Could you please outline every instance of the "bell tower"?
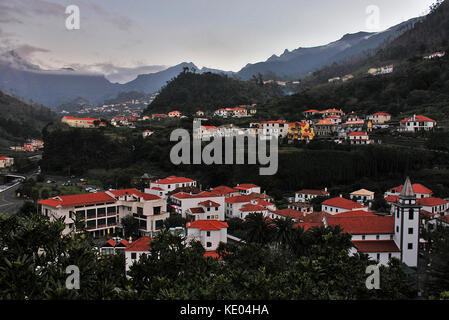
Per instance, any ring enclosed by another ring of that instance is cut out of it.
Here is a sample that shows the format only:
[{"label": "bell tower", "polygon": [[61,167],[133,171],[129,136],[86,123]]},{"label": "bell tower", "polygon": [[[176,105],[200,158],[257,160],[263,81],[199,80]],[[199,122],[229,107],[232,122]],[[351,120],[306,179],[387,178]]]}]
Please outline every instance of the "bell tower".
[{"label": "bell tower", "polygon": [[419,216],[421,207],[417,201],[416,196],[413,190],[409,177],[407,177],[397,202],[393,203],[393,208],[392,212],[394,215],[394,241],[401,251],[401,261],[410,267],[416,267],[418,259],[419,231]]}]

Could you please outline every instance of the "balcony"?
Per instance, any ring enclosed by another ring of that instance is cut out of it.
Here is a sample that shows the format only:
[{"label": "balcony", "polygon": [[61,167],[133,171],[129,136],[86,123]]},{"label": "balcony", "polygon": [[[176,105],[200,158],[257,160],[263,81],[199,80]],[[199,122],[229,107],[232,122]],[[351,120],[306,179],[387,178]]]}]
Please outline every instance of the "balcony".
[{"label": "balcony", "polygon": [[111,213],[107,213],[107,216],[114,216],[118,213],[114,212],[109,212]]},{"label": "balcony", "polygon": [[111,223],[108,223],[107,226],[110,227],[112,226],[116,226],[118,224],[115,222]]},{"label": "balcony", "polygon": [[98,213],[97,216],[97,218],[101,217],[105,217],[106,215],[106,213]]}]

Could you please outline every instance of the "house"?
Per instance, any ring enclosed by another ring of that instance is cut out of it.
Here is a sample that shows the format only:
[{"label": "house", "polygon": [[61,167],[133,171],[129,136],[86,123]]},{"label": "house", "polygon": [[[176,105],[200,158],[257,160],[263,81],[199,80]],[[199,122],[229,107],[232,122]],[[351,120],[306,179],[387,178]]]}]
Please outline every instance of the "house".
[{"label": "house", "polygon": [[288,203],[288,208],[291,209],[302,212],[304,216],[307,215],[312,214],[313,212],[313,205],[310,204],[305,202],[297,202],[289,204]]},{"label": "house", "polygon": [[355,77],[351,74],[348,74],[342,77],[342,81],[345,82],[349,80],[354,78]]},{"label": "house", "polygon": [[445,56],[445,52],[436,52],[434,53],[424,57],[424,59],[429,59],[440,58],[444,56]]},{"label": "house", "polygon": [[198,220],[191,222],[186,223],[187,234],[187,242],[194,240],[201,242],[206,251],[215,251],[220,243],[220,242],[227,243],[227,231],[228,225],[226,222],[215,220]]},{"label": "house", "polygon": [[[417,199],[431,197],[433,193],[432,190],[429,189],[421,184],[417,183],[416,184],[412,184],[413,191],[416,196]],[[397,197],[402,191],[403,186],[402,185],[390,189],[385,192],[384,197],[386,198],[390,196],[395,196]],[[393,198],[388,198],[391,200],[396,200]]]},{"label": "house", "polygon": [[309,109],[311,110],[304,111],[303,114],[307,117],[308,117],[312,116],[316,114],[320,114],[320,111],[315,109]]},{"label": "house", "polygon": [[227,198],[235,196],[240,195],[240,191],[226,186],[220,186],[210,189],[210,192],[215,193],[219,195],[221,195]]},{"label": "house", "polygon": [[150,188],[146,188],[145,191],[147,193],[154,194],[161,197],[166,198],[167,192],[172,191],[180,187],[192,187],[197,185],[196,181],[188,178],[182,177],[170,176],[164,179],[160,179],[150,183]]},{"label": "house", "polygon": [[199,110],[195,112],[195,115],[200,117],[204,116],[205,113],[201,110]]},{"label": "house", "polygon": [[314,129],[315,132],[317,136],[327,136],[331,135],[335,132],[336,128],[336,126],[331,120],[327,119],[322,119],[313,125]]},{"label": "house", "polygon": [[1,156],[0,159],[0,168],[4,168],[11,167],[14,163],[14,158],[6,156]]},{"label": "house", "polygon": [[368,211],[368,207],[365,206],[359,203],[349,200],[340,196],[323,201],[321,206],[322,208],[321,210],[331,215],[333,215],[344,212],[351,211],[359,210]]},{"label": "house", "polygon": [[125,240],[118,237],[113,237],[115,238],[110,239],[104,244],[100,248],[100,252],[102,255],[106,255],[115,254],[119,251],[124,251],[125,248],[129,245],[128,241]]},{"label": "house", "polygon": [[329,84],[330,83],[339,81],[342,79],[339,77],[336,77],[328,79]]},{"label": "house", "polygon": [[276,208],[273,204],[265,200],[256,198],[250,195],[240,195],[238,196],[230,197],[225,199],[225,216],[231,218],[235,217],[243,219],[250,213],[262,213],[267,214],[269,210],[275,210]]},{"label": "house", "polygon": [[313,140],[314,136],[315,136],[314,129],[310,126],[308,122],[300,122],[296,121],[298,122],[289,123],[289,130],[288,135],[287,137],[289,141],[293,141],[297,140],[302,141],[308,141]]},{"label": "house", "polygon": [[449,210],[449,201],[440,198],[430,197],[426,198],[417,199],[417,201],[422,207],[420,211],[421,221],[423,225],[431,230],[434,229],[435,225],[443,218],[448,216]]},{"label": "house", "polygon": [[427,117],[422,115],[417,115],[415,114],[411,116],[400,121],[400,124],[399,131],[406,132],[429,131],[436,127],[437,123],[436,121]]},{"label": "house", "polygon": [[203,217],[203,220],[210,219],[225,220],[225,197],[216,193],[204,191],[198,194],[192,194],[181,192],[170,196],[171,206],[177,214],[181,214],[183,218],[197,219]]},{"label": "house", "polygon": [[95,121],[100,122],[100,119],[96,118],[79,118],[71,116],[64,116],[61,120],[61,122],[65,123],[71,127],[86,128],[91,128],[95,127]]},{"label": "house", "polygon": [[92,233],[94,237],[104,236],[108,234],[116,232],[116,228],[121,226],[119,221],[126,216],[133,215],[139,222],[139,233],[143,235],[155,234],[163,225],[163,221],[170,215],[166,210],[166,201],[155,195],[141,192],[136,189],[123,189],[121,190],[111,190],[104,192],[59,196],[43,200],[38,202],[41,206],[41,214],[52,221],[58,218],[62,218],[66,225],[62,233],[65,235],[71,232],[77,232],[81,231],[80,226],[75,226],[75,220],[79,218],[79,222],[83,224],[88,232]]},{"label": "house", "polygon": [[330,116],[339,116],[341,117],[345,115],[345,113],[340,109],[333,108],[329,109],[323,110],[320,112],[322,114],[323,118],[326,118]]},{"label": "house", "polygon": [[323,190],[303,189],[295,193],[295,202],[307,202],[314,198],[318,196],[327,197],[331,196],[330,195],[326,188]]},{"label": "house", "polygon": [[263,121],[261,122],[262,128],[262,135],[267,136],[287,137],[289,131],[289,127],[288,123],[284,120],[278,120],[276,121]]},{"label": "house", "polygon": [[391,120],[391,115],[387,113],[383,112],[378,112],[368,116],[367,119],[372,121],[373,124],[383,124]]},{"label": "house", "polygon": [[168,113],[168,117],[172,118],[175,117],[181,117],[181,112],[177,110],[173,110],[175,111],[172,111]]},{"label": "house", "polygon": [[288,209],[283,209],[272,211],[270,218],[286,219],[289,218],[293,219],[295,222],[299,222],[303,219],[306,214],[303,212],[296,210],[292,208],[286,208]]},{"label": "house", "polygon": [[238,184],[238,185],[234,187],[234,189],[239,191],[242,195],[248,195],[254,192],[255,193],[261,193],[261,187],[253,184]]},{"label": "house", "polygon": [[150,254],[150,244],[153,239],[147,236],[144,236],[131,243],[125,248],[125,269],[126,273],[129,272],[130,268],[134,263],[139,261],[141,256]]},{"label": "house", "polygon": [[198,128],[198,132],[196,136],[197,139],[206,139],[206,140],[219,135],[217,127],[213,126],[201,126]]},{"label": "house", "polygon": [[145,138],[151,136],[153,133],[153,131],[146,129],[148,130],[143,131],[142,134],[143,138]]},{"label": "house", "polygon": [[373,143],[372,142],[372,140],[370,140],[368,134],[367,134],[364,132],[352,132],[347,135],[347,136],[351,145],[360,145],[364,144],[364,145]]},{"label": "house", "polygon": [[350,199],[353,200],[354,200],[362,204],[370,201],[374,201],[374,197],[375,193],[371,191],[365,189],[361,189],[350,193]]},{"label": "house", "polygon": [[243,117],[247,116],[247,112],[246,108],[238,107],[234,107],[236,108],[231,108],[230,110],[232,113],[234,118],[235,117]]}]

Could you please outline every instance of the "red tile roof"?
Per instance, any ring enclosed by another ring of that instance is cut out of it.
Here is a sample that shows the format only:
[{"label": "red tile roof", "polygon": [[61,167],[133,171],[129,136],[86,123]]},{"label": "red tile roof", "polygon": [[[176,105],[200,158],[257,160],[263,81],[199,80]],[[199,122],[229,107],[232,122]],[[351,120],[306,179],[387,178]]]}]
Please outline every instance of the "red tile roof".
[{"label": "red tile roof", "polygon": [[259,205],[248,204],[244,204],[239,210],[243,212],[263,211],[264,211],[268,210],[264,207]]},{"label": "red tile roof", "polygon": [[368,136],[366,133],[362,132],[352,132],[347,135],[349,136]]},{"label": "red tile roof", "polygon": [[234,188],[234,189],[243,190],[247,190],[253,188],[258,188],[260,187],[254,184],[241,184],[235,187]]},{"label": "red tile roof", "polygon": [[111,190],[107,191],[111,193],[116,197],[128,195],[134,195],[138,197],[142,198],[147,201],[153,200],[157,200],[161,199],[160,197],[152,194],[142,192],[134,188],[130,188],[132,189]]},{"label": "red tile roof", "polygon": [[214,207],[219,207],[220,205],[220,204],[210,200],[205,201],[201,202],[198,204],[201,205],[207,208]]},{"label": "red tile roof", "polygon": [[224,200],[228,203],[242,203],[249,202],[254,199],[254,197],[249,195],[242,195],[238,196],[234,196],[226,199]]},{"label": "red tile roof", "polygon": [[436,122],[436,121],[425,116],[421,115],[415,115],[415,120],[413,120],[413,116],[411,116],[400,121],[403,122],[413,121],[420,122]]},{"label": "red tile roof", "polygon": [[390,234],[394,233],[394,216],[380,216],[372,214],[372,215],[346,217],[338,216],[330,216],[326,217],[328,225],[334,226],[339,225],[343,230],[345,232],[352,234]]},{"label": "red tile roof", "polygon": [[324,195],[322,196],[329,195],[329,193],[327,191],[323,190],[316,190],[308,189],[304,189],[299,191],[298,191],[295,193],[302,194],[310,194],[319,196]]},{"label": "red tile roof", "polygon": [[274,213],[281,216],[291,218],[295,220],[299,220],[303,218],[304,217],[304,213],[301,212],[290,208],[286,209],[275,210]]},{"label": "red tile roof", "polygon": [[228,223],[217,220],[197,220],[193,222],[188,222],[186,226],[188,228],[198,228],[201,230],[213,231],[220,230],[223,228],[228,228]]},{"label": "red tile roof", "polygon": [[154,183],[161,184],[168,184],[181,183],[194,182],[194,180],[188,178],[182,177],[171,176],[164,179],[161,179],[154,182]]},{"label": "red tile roof", "polygon": [[190,213],[197,214],[204,213],[204,209],[200,207],[196,207],[188,209],[192,212]]},{"label": "red tile roof", "polygon": [[398,202],[399,198],[398,196],[390,195],[386,197],[385,196],[385,201],[388,202]]},{"label": "red tile roof", "polygon": [[232,188],[225,186],[219,186],[212,189],[212,192],[219,194],[225,195],[234,192],[236,192],[236,190]]},{"label": "red tile roof", "polygon": [[443,205],[448,203],[449,202],[445,200],[440,198],[432,197],[426,197],[428,198],[424,198],[418,199],[418,201],[417,202],[424,206],[432,206]]},{"label": "red tile roof", "polygon": [[143,236],[130,244],[125,248],[125,251],[143,251],[147,252],[150,251],[150,243],[153,239],[152,238],[147,236]]},{"label": "red tile roof", "polygon": [[320,227],[324,225],[320,222],[300,222],[294,225],[294,226],[298,227],[298,226],[303,228],[305,232],[306,231],[314,227]]},{"label": "red tile roof", "polygon": [[369,212],[362,210],[355,210],[353,211],[348,211],[340,213],[335,214],[332,216],[337,217],[351,217],[368,216],[372,216],[373,214],[373,212]]},{"label": "red tile roof", "polygon": [[366,253],[389,252],[400,252],[400,250],[397,246],[395,242],[392,240],[366,240],[364,241],[352,241],[354,246],[359,252]]},{"label": "red tile roof", "polygon": [[326,205],[339,208],[347,209],[349,210],[361,208],[365,208],[366,207],[358,203],[347,199],[342,197],[336,197],[334,198],[328,199],[323,202],[322,201],[322,205]]},{"label": "red tile roof", "polygon": [[75,195],[58,196],[53,198],[42,200],[37,203],[54,207],[62,206],[60,207],[70,207],[80,205],[85,205],[98,203],[111,202],[115,202],[116,199],[103,192],[96,193],[90,193]]},{"label": "red tile roof", "polygon": [[[413,184],[412,183],[412,188],[415,193],[426,194],[430,194],[434,193],[429,189],[421,184],[417,183]],[[389,191],[401,192],[403,187],[401,184],[400,186],[390,189]]]}]

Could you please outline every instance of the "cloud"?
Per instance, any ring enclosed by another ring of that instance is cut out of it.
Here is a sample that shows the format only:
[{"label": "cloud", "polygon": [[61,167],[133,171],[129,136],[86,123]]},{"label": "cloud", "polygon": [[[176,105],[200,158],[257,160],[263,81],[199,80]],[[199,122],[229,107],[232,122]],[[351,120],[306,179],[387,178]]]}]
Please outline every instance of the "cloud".
[{"label": "cloud", "polygon": [[12,2],[5,2],[0,4],[0,22],[5,23],[22,23],[23,16],[48,15],[55,16],[64,14],[65,7],[59,4],[44,0],[35,0],[31,1],[25,0],[15,0]]}]

